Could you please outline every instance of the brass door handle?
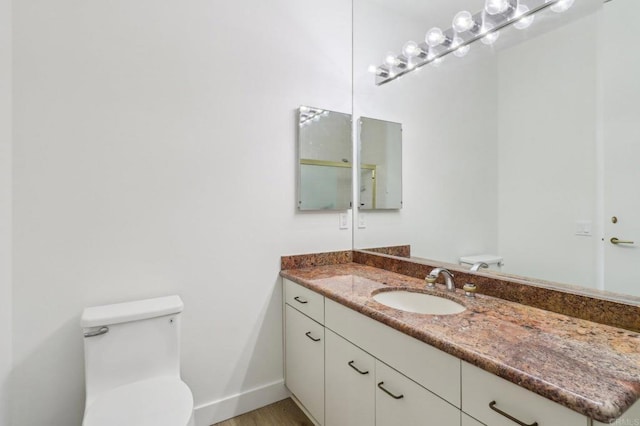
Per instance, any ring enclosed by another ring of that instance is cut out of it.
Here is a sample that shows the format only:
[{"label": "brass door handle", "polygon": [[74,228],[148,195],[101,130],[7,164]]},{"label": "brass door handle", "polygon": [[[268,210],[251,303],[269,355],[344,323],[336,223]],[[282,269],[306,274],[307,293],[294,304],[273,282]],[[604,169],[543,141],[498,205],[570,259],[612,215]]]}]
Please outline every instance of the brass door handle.
[{"label": "brass door handle", "polygon": [[634,242],[632,241],[619,240],[618,238],[614,237],[613,236],[610,240],[611,243],[615,245],[622,244],[634,244]]}]

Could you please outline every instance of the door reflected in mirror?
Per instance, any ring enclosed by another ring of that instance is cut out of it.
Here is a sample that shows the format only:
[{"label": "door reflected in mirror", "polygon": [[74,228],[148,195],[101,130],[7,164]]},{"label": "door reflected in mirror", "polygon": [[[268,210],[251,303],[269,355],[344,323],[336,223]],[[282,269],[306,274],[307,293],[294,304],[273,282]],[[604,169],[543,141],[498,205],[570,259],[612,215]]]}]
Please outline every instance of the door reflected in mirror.
[{"label": "door reflected in mirror", "polygon": [[359,193],[359,206],[361,210],[390,209],[400,209],[402,205],[402,125],[399,123],[363,117],[358,120],[359,150],[360,154]]},{"label": "door reflected in mirror", "polygon": [[301,106],[298,111],[298,209],[303,210],[346,210],[351,208],[352,201],[352,126],[350,114],[335,112],[313,107]]}]

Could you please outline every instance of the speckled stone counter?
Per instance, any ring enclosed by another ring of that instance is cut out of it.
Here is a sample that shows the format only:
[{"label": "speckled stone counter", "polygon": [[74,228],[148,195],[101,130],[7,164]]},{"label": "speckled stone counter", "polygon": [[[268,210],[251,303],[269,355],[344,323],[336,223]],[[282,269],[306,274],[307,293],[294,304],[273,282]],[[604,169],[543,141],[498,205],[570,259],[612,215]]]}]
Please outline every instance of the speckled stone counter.
[{"label": "speckled stone counter", "polygon": [[[640,335],[634,332],[563,315],[481,294],[474,299],[466,298],[461,290],[449,294],[440,284],[436,290],[426,290],[424,280],[361,264],[344,262],[339,264],[282,270],[281,275],[352,309],[571,409],[599,421],[607,423],[617,418],[640,398]],[[373,294],[399,287],[414,289],[452,299],[465,306],[467,310],[459,314],[438,316],[417,314],[397,310],[378,303],[372,298]]]}]

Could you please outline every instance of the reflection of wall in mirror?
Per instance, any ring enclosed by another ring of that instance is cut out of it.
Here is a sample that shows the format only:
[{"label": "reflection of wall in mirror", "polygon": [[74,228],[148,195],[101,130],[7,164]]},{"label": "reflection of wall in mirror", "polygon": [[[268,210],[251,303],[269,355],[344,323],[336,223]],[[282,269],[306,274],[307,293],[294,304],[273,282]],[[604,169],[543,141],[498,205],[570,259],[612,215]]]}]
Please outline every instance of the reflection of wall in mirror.
[{"label": "reflection of wall in mirror", "polygon": [[344,160],[351,161],[352,154],[351,127],[350,115],[341,113],[330,112],[326,115],[321,115],[317,120],[304,125],[299,128],[299,136],[300,140],[299,149],[300,158],[329,161],[340,162]]},{"label": "reflection of wall in mirror", "polygon": [[498,198],[499,202],[498,249],[505,262],[503,272],[593,287],[596,283],[597,230],[590,236],[576,236],[575,231],[577,221],[596,221],[596,188],[597,58],[597,15],[591,15],[501,52],[498,56],[498,103],[499,163]]},{"label": "reflection of wall in mirror", "polygon": [[402,196],[403,206],[401,210],[383,211],[367,215],[367,228],[355,230],[354,247],[370,247],[411,243],[412,252],[427,258],[455,261],[460,255],[482,252],[496,252],[497,246],[496,151],[497,147],[496,112],[496,64],[485,58],[467,58],[461,61],[446,60],[439,68],[430,66],[384,86],[374,86],[373,76],[367,73],[367,65],[379,62],[386,51],[397,49],[410,39],[420,40],[424,35],[426,16],[403,12],[391,1],[354,0],[354,116],[381,118],[402,124]]},{"label": "reflection of wall in mirror", "polygon": [[[359,137],[360,143],[360,165],[371,165],[375,167],[375,195],[363,193],[361,185],[361,208],[366,209],[376,208],[381,209],[396,209],[401,207],[402,199],[402,157],[402,133],[400,124],[391,122],[363,117],[360,121],[360,133]],[[376,199],[375,206],[362,200],[368,200],[372,198]],[[363,170],[361,176],[365,174]]]}]

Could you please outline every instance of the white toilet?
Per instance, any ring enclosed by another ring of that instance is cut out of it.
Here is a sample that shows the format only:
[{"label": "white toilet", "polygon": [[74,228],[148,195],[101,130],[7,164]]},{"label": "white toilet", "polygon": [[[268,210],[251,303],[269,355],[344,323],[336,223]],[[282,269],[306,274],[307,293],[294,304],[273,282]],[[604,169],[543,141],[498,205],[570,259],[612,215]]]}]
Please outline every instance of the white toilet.
[{"label": "white toilet", "polygon": [[81,322],[84,334],[86,389],[86,402],[83,426],[193,426],[193,397],[189,388],[180,378],[180,321],[183,303],[178,295],[88,308],[83,311]]},{"label": "white toilet", "polygon": [[480,263],[484,263],[488,265],[488,270],[500,271],[502,270],[503,262],[503,257],[491,254],[480,254],[478,255],[466,256],[460,257],[459,262],[462,265],[466,265],[470,267],[476,264]]}]

